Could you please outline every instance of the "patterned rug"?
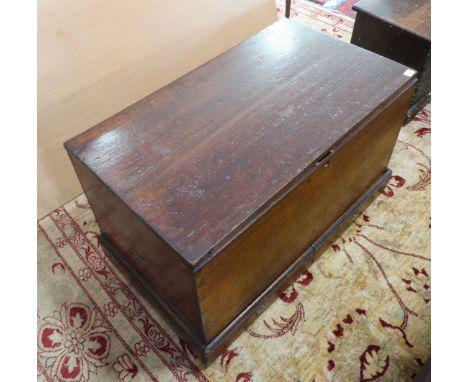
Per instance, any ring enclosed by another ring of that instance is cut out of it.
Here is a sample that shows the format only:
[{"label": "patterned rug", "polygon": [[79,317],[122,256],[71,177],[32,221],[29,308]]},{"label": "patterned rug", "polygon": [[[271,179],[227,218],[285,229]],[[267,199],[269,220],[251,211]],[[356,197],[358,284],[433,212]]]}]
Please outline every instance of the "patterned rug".
[{"label": "patterned rug", "polygon": [[[107,260],[96,237],[99,231],[85,197],[81,196],[56,210],[38,222],[38,346],[37,361],[38,379],[42,381],[231,381],[240,382],[263,381],[407,381],[430,356],[430,194],[431,164],[430,155],[431,109],[429,104],[414,120],[402,129],[390,165],[394,172],[391,182],[378,198],[308,271],[304,272],[290,287],[279,294],[277,299],[209,368],[203,369],[185,342],[177,336],[155,308],[146,294]],[[352,28],[352,20],[310,5],[306,2],[296,1],[293,19],[348,42]]]},{"label": "patterned rug", "polygon": [[[312,7],[327,10],[334,13],[344,15],[355,20],[356,12],[352,10],[352,6],[360,0],[291,0],[291,16],[297,16],[297,14]],[[284,16],[284,0],[276,0],[277,7],[278,9],[282,8],[283,10],[280,16]]]},{"label": "patterned rug", "polygon": [[352,6],[360,0],[309,0],[316,4],[317,4],[326,9],[338,11],[345,15],[349,17],[355,18],[356,12],[352,11]]}]

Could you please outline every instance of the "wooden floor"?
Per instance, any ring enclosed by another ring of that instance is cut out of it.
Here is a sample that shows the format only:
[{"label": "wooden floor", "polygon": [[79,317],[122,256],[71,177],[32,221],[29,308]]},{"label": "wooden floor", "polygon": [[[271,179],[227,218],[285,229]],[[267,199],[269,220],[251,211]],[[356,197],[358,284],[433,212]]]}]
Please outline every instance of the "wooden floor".
[{"label": "wooden floor", "polygon": [[61,143],[94,125],[244,40],[275,21],[277,17],[274,0],[210,0],[169,2],[161,0],[116,0],[111,3],[102,1],[90,0],[75,1],[41,0],[38,4],[38,216],[42,216],[76,196],[82,191]]}]

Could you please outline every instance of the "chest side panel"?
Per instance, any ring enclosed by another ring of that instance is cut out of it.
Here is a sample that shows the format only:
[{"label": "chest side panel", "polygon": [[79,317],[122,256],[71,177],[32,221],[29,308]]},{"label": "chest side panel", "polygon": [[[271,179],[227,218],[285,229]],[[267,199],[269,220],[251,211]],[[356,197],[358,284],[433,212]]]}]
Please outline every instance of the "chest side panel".
[{"label": "chest side panel", "polygon": [[[109,253],[129,269],[158,300],[164,307],[169,310],[180,326],[187,328],[201,338],[203,334],[196,298],[193,275],[189,269],[183,264],[179,256],[163,241],[140,219],[100,180],[72,154],[70,155],[71,160],[104,238],[104,243],[116,250]],[[137,305],[132,305],[131,300],[127,308],[132,314],[139,315],[140,309]],[[116,284],[116,296],[121,301],[126,301],[126,297]]]},{"label": "chest side panel", "polygon": [[199,270],[196,276],[196,282],[206,340],[212,339],[286,268],[360,196],[372,182],[385,171],[413,90],[411,87],[384,111],[334,153],[327,166],[323,165],[298,185],[247,229],[228,244],[210,261]]}]

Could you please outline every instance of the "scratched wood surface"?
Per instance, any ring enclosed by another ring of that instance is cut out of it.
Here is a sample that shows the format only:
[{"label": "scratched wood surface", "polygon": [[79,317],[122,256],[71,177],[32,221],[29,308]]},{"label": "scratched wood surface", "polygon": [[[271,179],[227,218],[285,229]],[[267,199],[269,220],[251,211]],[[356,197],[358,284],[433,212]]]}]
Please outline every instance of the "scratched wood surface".
[{"label": "scratched wood surface", "polygon": [[406,67],[291,22],[280,21],[250,39],[68,142],[68,148],[168,243],[191,263],[196,263],[231,236],[295,178],[355,127],[395,91],[408,83],[410,78],[404,75]]},{"label": "scratched wood surface", "polygon": [[38,6],[38,217],[42,216],[83,192],[61,145],[65,140],[98,123],[256,33],[277,19],[274,0],[201,0],[197,1],[181,0],[175,1],[149,0],[79,0],[39,0]]},{"label": "scratched wood surface", "polygon": [[[103,235],[105,245],[139,277],[201,349],[209,343],[217,344],[223,329],[236,320],[254,299],[270,285],[336,221],[384,174],[413,90],[414,74],[407,75],[407,67],[350,44],[345,43],[287,20],[281,20],[253,37],[94,127],[67,141],[66,146]],[[222,348],[214,345],[215,355]]]},{"label": "scratched wood surface", "polygon": [[[332,155],[327,163],[319,168],[299,184],[251,227],[234,240],[197,273],[198,293],[205,331],[208,338],[213,338],[259,294],[270,284],[301,254],[359,198],[371,184],[384,173],[397,138],[413,89],[409,88],[402,94],[376,118]],[[230,296],[228,301],[219,296]]]}]

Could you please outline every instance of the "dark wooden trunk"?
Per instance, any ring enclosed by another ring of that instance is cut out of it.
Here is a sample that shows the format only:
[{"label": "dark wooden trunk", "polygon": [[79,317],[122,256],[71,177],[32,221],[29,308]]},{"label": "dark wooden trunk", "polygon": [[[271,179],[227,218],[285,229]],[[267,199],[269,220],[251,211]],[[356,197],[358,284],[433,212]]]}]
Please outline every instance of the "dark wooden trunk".
[{"label": "dark wooden trunk", "polygon": [[271,299],[275,291],[312,262],[328,242],[373,199],[391,176],[387,166],[413,91],[415,78],[403,74],[409,68],[288,21],[282,20],[236,47],[82,134],[68,141],[65,145],[101,230],[103,243],[109,254],[134,275],[156,299],[179,330],[208,363],[212,361]]},{"label": "dark wooden trunk", "polygon": [[425,105],[429,101],[431,89],[431,48],[430,25],[430,0],[361,0],[352,7],[357,13],[352,36],[351,43],[398,62],[417,71],[417,82],[415,92],[410,104],[405,122],[411,120]]}]

